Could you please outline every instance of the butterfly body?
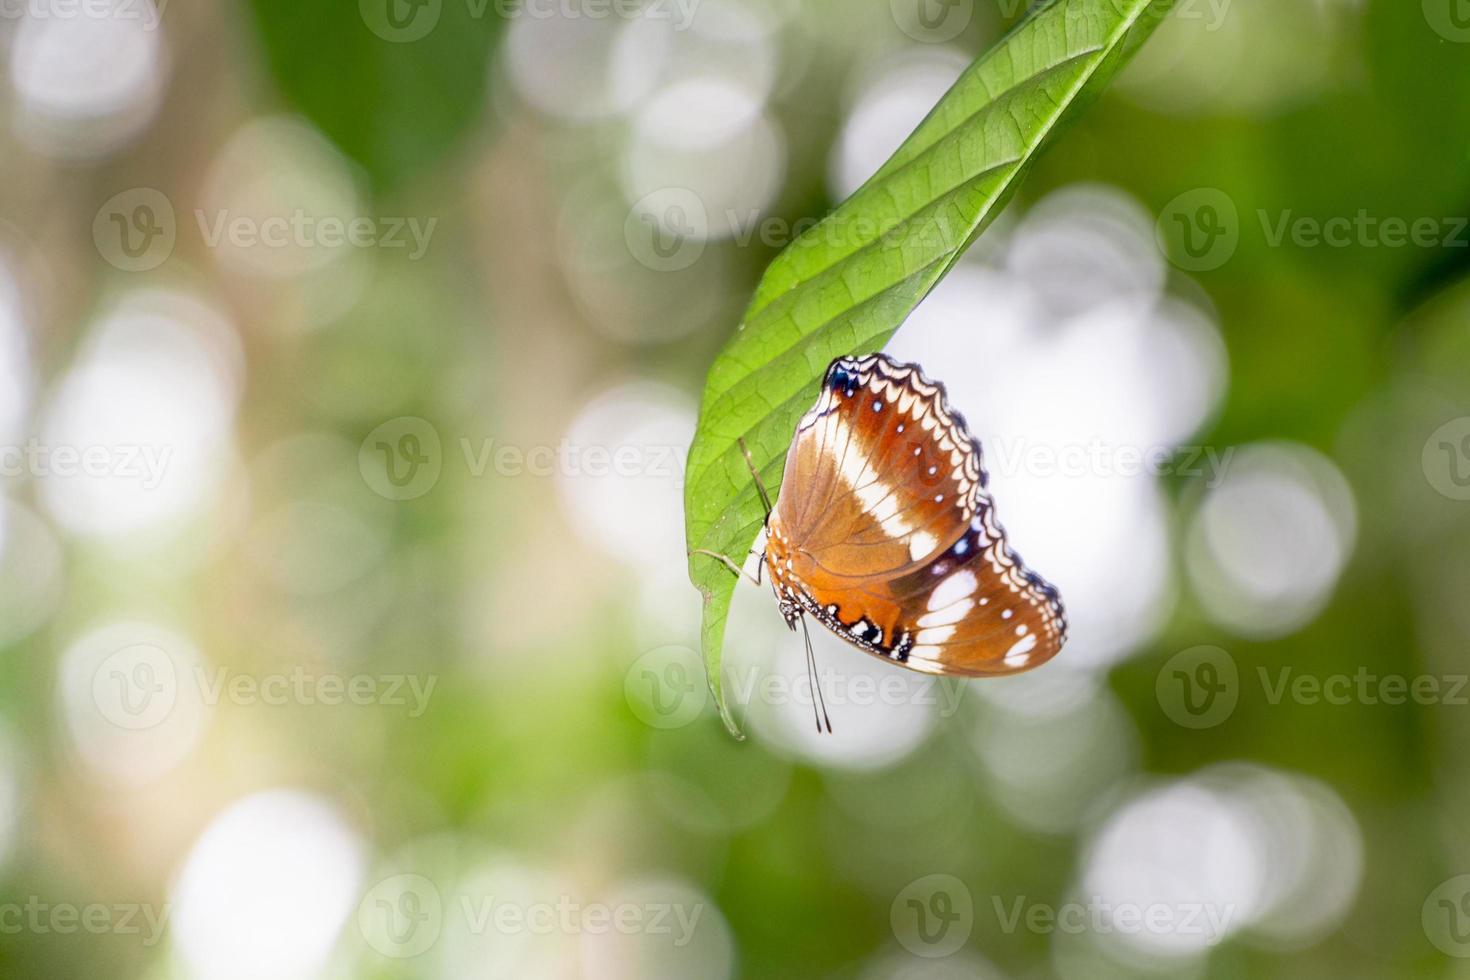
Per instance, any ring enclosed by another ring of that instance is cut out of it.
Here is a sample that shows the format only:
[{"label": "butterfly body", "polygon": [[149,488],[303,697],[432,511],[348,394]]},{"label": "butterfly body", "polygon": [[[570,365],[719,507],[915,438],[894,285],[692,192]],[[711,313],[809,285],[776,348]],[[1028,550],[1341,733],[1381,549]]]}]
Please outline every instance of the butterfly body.
[{"label": "butterfly body", "polygon": [[767,521],[766,563],[781,612],[792,628],[806,614],[860,649],[911,669],[931,673],[979,676],[1009,674],[1039,666],[1058,652],[1066,638],[1066,618],[1057,590],[1023,565],[995,518],[979,445],[969,433],[961,416],[949,408],[943,387],[925,378],[920,369],[877,354],[862,358],[839,358],[830,365],[815,404],[800,422],[786,461],[781,493]]}]

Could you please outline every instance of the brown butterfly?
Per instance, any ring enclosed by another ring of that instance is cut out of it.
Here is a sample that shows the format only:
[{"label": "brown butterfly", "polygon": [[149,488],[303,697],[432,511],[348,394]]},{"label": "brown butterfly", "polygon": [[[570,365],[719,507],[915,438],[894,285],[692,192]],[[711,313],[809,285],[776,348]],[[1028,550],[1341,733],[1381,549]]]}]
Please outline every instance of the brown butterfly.
[{"label": "brown butterfly", "polygon": [[[926,673],[994,677],[1031,669],[1051,659],[1064,644],[1068,627],[1058,590],[1023,565],[996,520],[980,446],[948,403],[943,386],[928,380],[919,368],[876,354],[861,358],[838,358],[828,368],[816,403],[801,419],[786,460],[780,495],[773,509],[756,473],[757,487],[768,510],[765,560],[781,613],[793,630],[806,613],[858,648],[902,666]],[[815,671],[808,637],[808,669]]]}]

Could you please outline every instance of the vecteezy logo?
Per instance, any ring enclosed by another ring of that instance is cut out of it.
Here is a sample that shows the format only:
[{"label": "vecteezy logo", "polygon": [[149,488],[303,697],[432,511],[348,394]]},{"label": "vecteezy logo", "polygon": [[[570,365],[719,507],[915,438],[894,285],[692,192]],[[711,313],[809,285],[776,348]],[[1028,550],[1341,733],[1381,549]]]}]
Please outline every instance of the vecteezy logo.
[{"label": "vecteezy logo", "polygon": [[671,729],[685,726],[697,719],[705,707],[709,692],[703,678],[703,668],[696,653],[686,646],[669,645],[650,650],[636,660],[625,675],[624,693],[631,709],[640,720],[654,728]]},{"label": "vecteezy logo", "polygon": [[172,659],[165,649],[149,643],[139,643],[114,651],[100,663],[92,677],[92,692],[94,703],[103,717],[118,727],[135,731],[150,729],[162,723],[174,709],[178,694],[178,676]]},{"label": "vecteezy logo", "polygon": [[974,0],[890,0],[891,13],[896,24],[905,34],[917,41],[931,43],[943,43],[953,40],[970,25],[974,12]]},{"label": "vecteezy logo", "polygon": [[128,272],[148,271],[161,265],[172,253],[176,239],[176,224],[174,210],[168,198],[157,189],[142,187],[124,191],[110,198],[97,212],[92,227],[94,243],[101,257],[120,270]]},{"label": "vecteezy logo", "polygon": [[964,883],[952,875],[934,874],[919,879],[906,886],[893,901],[890,911],[890,923],[896,938],[910,952],[925,958],[937,958],[951,955],[960,949],[968,939],[973,928],[974,918],[973,898]]},{"label": "vecteezy logo", "polygon": [[707,210],[698,195],[686,188],[665,188],[643,196],[630,210],[624,225],[625,241],[634,259],[651,270],[661,272],[678,271],[692,266],[703,254],[709,234],[709,223]]},{"label": "vecteezy logo", "polygon": [[1199,188],[1180,195],[1168,203],[1159,216],[1156,227],[1156,236],[1161,251],[1177,267],[1190,272],[1210,271],[1223,266],[1234,254],[1239,244],[1240,226],[1238,211],[1232,199],[1222,191],[1214,188]]},{"label": "vecteezy logo", "polygon": [[1450,420],[1434,431],[1424,445],[1420,462],[1427,480],[1436,491],[1447,498],[1463,501],[1470,500],[1470,415]]},{"label": "vecteezy logo", "polygon": [[1421,923],[1427,937],[1434,946],[1448,955],[1459,958],[1470,958],[1470,873],[1448,879],[1435,888],[1426,899],[1421,910]]},{"label": "vecteezy logo", "polygon": [[359,0],[359,9],[362,20],[373,33],[384,40],[394,43],[407,43],[419,40],[427,35],[437,25],[442,9],[442,0]]},{"label": "vecteezy logo", "polygon": [[423,418],[403,416],[385,422],[373,429],[360,445],[358,458],[360,474],[373,491],[388,499],[400,501],[414,499],[427,493],[436,485],[442,470],[442,446],[436,429]]},{"label": "vecteezy logo", "polygon": [[439,892],[430,880],[419,874],[399,874],[380,881],[369,890],[359,905],[358,922],[360,932],[370,947],[385,956],[396,958],[410,958],[424,953],[436,943],[443,927],[443,906]]},{"label": "vecteezy logo", "polygon": [[1470,42],[1470,0],[1423,0],[1423,9],[1426,20],[1434,31],[1447,40],[1462,43]]},{"label": "vecteezy logo", "polygon": [[1156,678],[1156,696],[1166,716],[1184,728],[1203,729],[1219,725],[1231,716],[1239,699],[1239,677],[1235,662],[1225,650],[1212,646],[1198,646],[1176,654],[1166,662]]}]

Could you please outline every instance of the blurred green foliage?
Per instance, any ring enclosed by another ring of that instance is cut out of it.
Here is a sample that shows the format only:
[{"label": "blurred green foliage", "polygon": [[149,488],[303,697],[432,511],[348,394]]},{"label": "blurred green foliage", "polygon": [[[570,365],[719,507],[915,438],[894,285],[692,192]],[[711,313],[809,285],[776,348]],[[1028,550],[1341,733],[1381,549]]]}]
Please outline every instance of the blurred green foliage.
[{"label": "blurred green foliage", "polygon": [[354,3],[296,3],[289,0],[250,0],[249,9],[270,75],[286,103],[305,114],[368,172],[378,193],[388,193],[423,171],[437,166],[464,141],[476,123],[484,118],[489,57],[502,31],[501,4],[485,0],[363,0]]}]

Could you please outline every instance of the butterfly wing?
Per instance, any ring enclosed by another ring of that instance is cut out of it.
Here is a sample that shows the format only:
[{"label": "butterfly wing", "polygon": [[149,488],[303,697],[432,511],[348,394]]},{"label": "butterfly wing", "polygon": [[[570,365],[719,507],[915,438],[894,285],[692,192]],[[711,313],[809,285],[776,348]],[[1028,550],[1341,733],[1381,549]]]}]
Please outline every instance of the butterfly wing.
[{"label": "butterfly wing", "polygon": [[948,407],[943,387],[927,380],[916,366],[900,364],[882,355],[833,361],[816,403],[801,421],[786,463],[781,493],[768,526],[768,560],[778,593],[860,648],[925,672],[976,675],[1007,674],[1034,667],[1053,657],[1065,640],[1066,620],[1057,590],[1027,568],[1010,548],[995,515],[979,448],[960,416]]}]

